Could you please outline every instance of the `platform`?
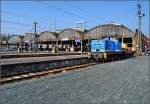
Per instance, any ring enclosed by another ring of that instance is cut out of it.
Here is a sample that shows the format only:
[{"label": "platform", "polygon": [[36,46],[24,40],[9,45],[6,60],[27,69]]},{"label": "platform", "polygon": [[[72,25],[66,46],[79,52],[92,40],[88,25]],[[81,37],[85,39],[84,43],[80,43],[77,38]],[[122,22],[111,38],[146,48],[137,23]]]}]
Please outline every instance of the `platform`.
[{"label": "platform", "polygon": [[88,59],[87,55],[66,55],[64,56],[56,56],[40,57],[36,57],[20,58],[3,59],[0,60],[1,70],[1,76],[4,77],[12,75],[27,73],[32,72],[36,72],[46,70],[57,68],[65,67],[70,66],[82,64],[84,64],[88,63]]},{"label": "platform", "polygon": [[90,104],[144,104],[148,104],[150,103],[149,94],[150,89],[149,88],[149,57],[141,56],[142,57],[138,57],[120,61],[92,66],[87,67],[77,71],[72,71],[64,73],[54,76],[47,76],[44,78],[23,81],[11,84],[4,85],[0,86],[0,88],[1,104]]},{"label": "platform", "polygon": [[28,63],[37,62],[48,61],[63,60],[68,59],[79,58],[83,58],[88,56],[86,55],[65,55],[63,56],[54,56],[40,57],[33,57],[19,58],[4,59],[1,59],[0,61],[0,65],[4,65],[17,64],[21,64]]},{"label": "platform", "polygon": [[[61,52],[57,53],[47,52],[35,52],[37,53],[32,52],[28,52],[16,53],[18,52],[12,53],[8,53],[4,52],[6,53],[0,53],[1,58],[4,59],[13,58],[17,58],[32,57],[42,57],[53,56],[57,56],[72,55],[81,55],[81,53],[79,52]],[[83,54],[87,54],[87,52],[83,52]]]}]

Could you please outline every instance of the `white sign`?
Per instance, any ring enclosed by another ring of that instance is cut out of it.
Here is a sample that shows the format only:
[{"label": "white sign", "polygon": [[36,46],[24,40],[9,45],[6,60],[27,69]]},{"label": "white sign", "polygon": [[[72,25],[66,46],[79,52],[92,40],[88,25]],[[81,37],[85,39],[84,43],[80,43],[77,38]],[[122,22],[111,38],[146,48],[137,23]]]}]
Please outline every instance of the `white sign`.
[{"label": "white sign", "polygon": [[3,41],[3,44],[6,44],[6,41]]},{"label": "white sign", "polygon": [[42,45],[38,44],[38,48],[42,47],[40,46]]},{"label": "white sign", "polygon": [[80,37],[78,36],[75,40],[75,42],[80,42]]},{"label": "white sign", "polygon": [[62,38],[61,40],[64,41],[68,41],[70,39],[66,38]]},{"label": "white sign", "polygon": [[44,44],[43,43],[42,48],[46,48],[46,44]]},{"label": "white sign", "polygon": [[24,41],[25,43],[29,43],[29,41]]},{"label": "white sign", "polygon": [[52,48],[52,46],[53,45],[49,44],[49,48]]}]

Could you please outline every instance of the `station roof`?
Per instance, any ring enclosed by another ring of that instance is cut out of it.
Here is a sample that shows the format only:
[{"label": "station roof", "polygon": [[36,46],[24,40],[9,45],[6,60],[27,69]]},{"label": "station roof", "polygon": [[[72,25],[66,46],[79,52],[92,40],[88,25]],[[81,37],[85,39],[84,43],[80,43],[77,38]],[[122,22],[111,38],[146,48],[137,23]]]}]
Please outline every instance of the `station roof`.
[{"label": "station roof", "polygon": [[58,40],[65,41],[70,40],[74,40],[78,38],[80,38],[81,34],[82,33],[84,32],[79,29],[75,29],[69,28],[67,29],[65,29],[60,32],[58,38]]},{"label": "station roof", "polygon": [[110,37],[108,36],[113,37],[123,37],[121,36],[126,37],[133,37],[134,32],[132,30],[121,24],[113,23],[109,23],[107,24],[99,25],[87,31],[85,34],[89,39],[99,39],[105,37]]},{"label": "station roof", "polygon": [[11,37],[8,42],[8,43],[15,44],[22,42],[23,36],[15,35],[11,36]]},{"label": "station roof", "polygon": [[77,40],[75,39],[81,38],[82,35],[82,39],[100,39],[106,37],[123,37],[121,36],[126,37],[133,37],[134,32],[132,30],[125,26],[124,25],[112,22],[110,23],[99,25],[86,31],[84,31],[78,28],[68,28],[60,31],[54,32],[48,31],[40,32],[42,33],[38,34],[36,38],[35,37],[34,33],[24,33],[24,36],[18,36],[16,35],[11,37],[11,40],[10,38],[9,43],[13,43],[26,42],[31,42],[35,39],[36,42],[45,42],[56,41],[58,39],[60,41]]},{"label": "station roof", "polygon": [[45,31],[43,33],[42,31],[40,35],[37,39],[37,41],[40,42],[45,42],[52,41],[56,41],[56,36],[55,32]]},{"label": "station roof", "polygon": [[25,42],[29,43],[27,42],[33,42],[33,41],[35,37],[36,36],[32,33],[25,33],[25,35],[22,41]]}]

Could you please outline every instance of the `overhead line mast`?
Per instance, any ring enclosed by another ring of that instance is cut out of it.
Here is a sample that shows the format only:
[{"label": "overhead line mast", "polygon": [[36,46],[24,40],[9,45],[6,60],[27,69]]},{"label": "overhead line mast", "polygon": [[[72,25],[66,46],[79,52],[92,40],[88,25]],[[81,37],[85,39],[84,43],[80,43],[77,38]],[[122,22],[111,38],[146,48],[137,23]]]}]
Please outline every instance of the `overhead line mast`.
[{"label": "overhead line mast", "polygon": [[145,14],[143,13],[142,12],[142,8],[140,2],[140,0],[138,0],[137,8],[138,8],[137,14],[138,18],[138,51],[141,52],[142,52],[142,33],[141,28],[142,20],[141,22],[143,16],[144,18]]}]

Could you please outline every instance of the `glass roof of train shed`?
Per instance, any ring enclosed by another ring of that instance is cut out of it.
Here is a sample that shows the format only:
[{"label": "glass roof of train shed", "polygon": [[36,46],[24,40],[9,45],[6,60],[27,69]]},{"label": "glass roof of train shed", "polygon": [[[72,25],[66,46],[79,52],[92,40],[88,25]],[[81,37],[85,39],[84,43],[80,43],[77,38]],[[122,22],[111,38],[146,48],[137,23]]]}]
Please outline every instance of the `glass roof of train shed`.
[{"label": "glass roof of train shed", "polygon": [[89,30],[84,34],[90,39],[101,39],[107,37],[113,37],[117,38],[126,37],[133,37],[134,33],[134,32],[125,26],[121,24],[111,23],[107,24],[99,25]]}]

